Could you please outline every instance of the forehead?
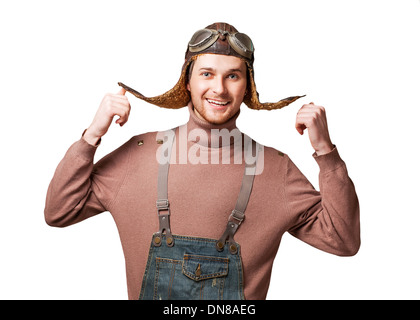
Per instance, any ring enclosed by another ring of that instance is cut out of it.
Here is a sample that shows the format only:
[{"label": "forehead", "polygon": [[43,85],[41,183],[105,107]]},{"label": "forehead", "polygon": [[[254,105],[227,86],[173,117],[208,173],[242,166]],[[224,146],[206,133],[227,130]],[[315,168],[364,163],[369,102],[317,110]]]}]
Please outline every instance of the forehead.
[{"label": "forehead", "polygon": [[203,54],[198,56],[195,62],[194,68],[210,68],[221,72],[230,70],[234,69],[246,72],[246,63],[241,59],[237,57],[233,56],[222,55],[216,54]]}]

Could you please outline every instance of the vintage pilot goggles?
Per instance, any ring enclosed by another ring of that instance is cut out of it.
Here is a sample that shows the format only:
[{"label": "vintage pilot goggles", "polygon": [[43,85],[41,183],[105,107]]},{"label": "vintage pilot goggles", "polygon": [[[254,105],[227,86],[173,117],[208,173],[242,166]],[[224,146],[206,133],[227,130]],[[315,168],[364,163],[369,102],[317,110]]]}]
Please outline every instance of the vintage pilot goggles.
[{"label": "vintage pilot goggles", "polygon": [[254,47],[252,41],[246,34],[237,32],[238,33],[230,33],[227,31],[211,29],[201,29],[194,33],[188,45],[191,52],[200,52],[208,48],[212,45],[221,37],[227,37],[229,43],[232,48],[239,54],[243,56],[248,59],[251,59],[254,51]]}]

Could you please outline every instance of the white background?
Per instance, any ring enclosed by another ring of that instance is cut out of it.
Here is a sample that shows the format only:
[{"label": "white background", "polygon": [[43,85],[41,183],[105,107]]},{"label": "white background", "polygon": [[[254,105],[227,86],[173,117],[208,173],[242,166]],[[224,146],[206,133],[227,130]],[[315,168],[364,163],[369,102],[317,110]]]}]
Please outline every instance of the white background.
[{"label": "white background", "polygon": [[[125,265],[117,230],[109,213],[105,213],[76,225],[62,229],[48,227],[44,221],[43,212],[47,187],[57,165],[68,148],[90,123],[104,94],[118,91],[117,81],[121,81],[150,96],[158,95],[171,88],[178,80],[187,43],[194,31],[217,21],[225,21],[251,36],[256,47],[255,58],[256,82],[262,101],[276,101],[287,96],[306,94],[305,98],[279,111],[253,111],[243,106],[237,127],[261,143],[274,147],[288,154],[313,184],[318,187],[318,169],[306,134],[302,137],[294,129],[295,114],[301,105],[312,101],[326,107],[331,136],[347,166],[359,196],[361,211],[362,246],[356,257],[342,258],[318,251],[285,233],[273,269],[268,299],[420,299],[419,225],[420,171],[418,164],[420,64],[420,4],[419,0],[319,1],[310,0],[270,1],[161,1],[79,1],[17,1],[0,2],[0,106],[1,110],[0,141],[0,299],[126,299]],[[114,124],[105,137],[96,155],[97,160],[136,134],[169,128],[188,121],[188,112],[185,108],[173,111],[152,106],[129,95],[132,111],[129,122],[122,128]]]}]

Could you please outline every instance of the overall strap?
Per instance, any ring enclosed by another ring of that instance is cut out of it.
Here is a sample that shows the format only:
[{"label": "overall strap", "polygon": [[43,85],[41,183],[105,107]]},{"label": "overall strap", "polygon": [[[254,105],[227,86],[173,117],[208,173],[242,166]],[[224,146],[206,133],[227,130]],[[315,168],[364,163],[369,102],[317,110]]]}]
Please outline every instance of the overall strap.
[{"label": "overall strap", "polygon": [[229,250],[232,254],[236,254],[238,250],[238,246],[234,239],[234,235],[245,217],[245,211],[249,200],[253,185],[256,169],[258,157],[259,153],[263,146],[259,144],[252,140],[250,145],[247,147],[251,147],[250,152],[255,145],[256,152],[255,161],[250,164],[246,162],[242,183],[239,195],[234,209],[230,215],[228,221],[225,231],[220,239],[216,242],[216,247],[218,251],[223,251],[225,243],[228,243]]},{"label": "overall strap", "polygon": [[[161,155],[157,155],[159,163],[157,191],[157,200],[156,202],[157,212],[159,219],[159,231],[154,236],[153,242],[155,246],[161,246],[162,236],[165,231],[166,235],[166,244],[171,247],[174,245],[174,241],[170,227],[170,212],[168,196],[168,177],[172,148],[175,137],[175,131],[172,129],[167,131],[163,132],[163,139],[157,139],[157,143],[162,145],[160,148]],[[165,150],[167,150],[167,156],[165,156]],[[164,145],[167,148],[163,148]]]},{"label": "overall strap", "polygon": [[[162,144],[161,150],[161,154],[157,155],[159,162],[156,206],[159,219],[159,231],[154,234],[153,245],[160,246],[162,241],[162,237],[165,232],[166,236],[166,244],[171,247],[174,245],[174,239],[171,232],[170,223],[170,210],[168,196],[168,177],[172,148],[175,137],[175,131],[173,129],[163,132],[163,139],[158,139],[157,143]],[[225,243],[229,243],[229,249],[232,254],[237,254],[238,246],[233,238],[239,226],[244,219],[246,209],[252,189],[257,164],[258,156],[262,146],[253,140],[248,140],[251,142],[246,146],[244,146],[245,154],[248,150],[251,154],[255,146],[256,154],[252,163],[245,162],[245,168],[241,187],[235,207],[229,217],[225,231],[221,238],[217,241],[216,245],[217,251],[223,251]],[[167,152],[167,156],[165,156],[165,149]]]}]

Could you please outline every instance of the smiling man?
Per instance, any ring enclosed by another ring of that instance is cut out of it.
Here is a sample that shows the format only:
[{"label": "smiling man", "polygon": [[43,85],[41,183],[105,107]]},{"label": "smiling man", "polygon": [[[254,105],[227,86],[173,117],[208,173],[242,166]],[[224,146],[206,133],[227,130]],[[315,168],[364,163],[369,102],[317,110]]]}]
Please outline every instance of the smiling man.
[{"label": "smiling man", "polygon": [[[118,94],[106,94],[92,122],[80,139],[72,145],[58,166],[48,189],[45,211],[46,222],[51,226],[65,227],[106,211],[111,213],[118,228],[126,262],[128,299],[264,299],[268,291],[272,267],[282,236],[286,232],[319,249],[336,255],[347,256],[356,254],[360,245],[359,209],[357,196],[344,164],[330,138],[324,108],[311,103],[302,105],[297,114],[295,128],[302,135],[306,129],[315,152],[313,156],[319,166],[320,191],[316,191],[286,154],[272,148],[260,145],[238,130],[236,123],[242,103],[255,110],[272,110],[281,108],[301,97],[290,97],[274,103],[263,103],[259,101],[253,74],[254,48],[250,38],[226,23],[215,23],[195,33],[188,45],[180,79],[174,88],[159,96],[150,98],[123,84]],[[190,118],[186,125],[164,132],[153,132],[136,136],[95,164],[93,160],[95,152],[116,115],[116,123],[122,126],[128,121],[131,106],[125,95],[126,91],[147,102],[166,108],[188,107]],[[189,155],[186,161],[171,161],[181,154],[184,147]],[[192,157],[198,153],[214,161],[195,161]],[[221,161],[225,153],[230,161]]]}]

